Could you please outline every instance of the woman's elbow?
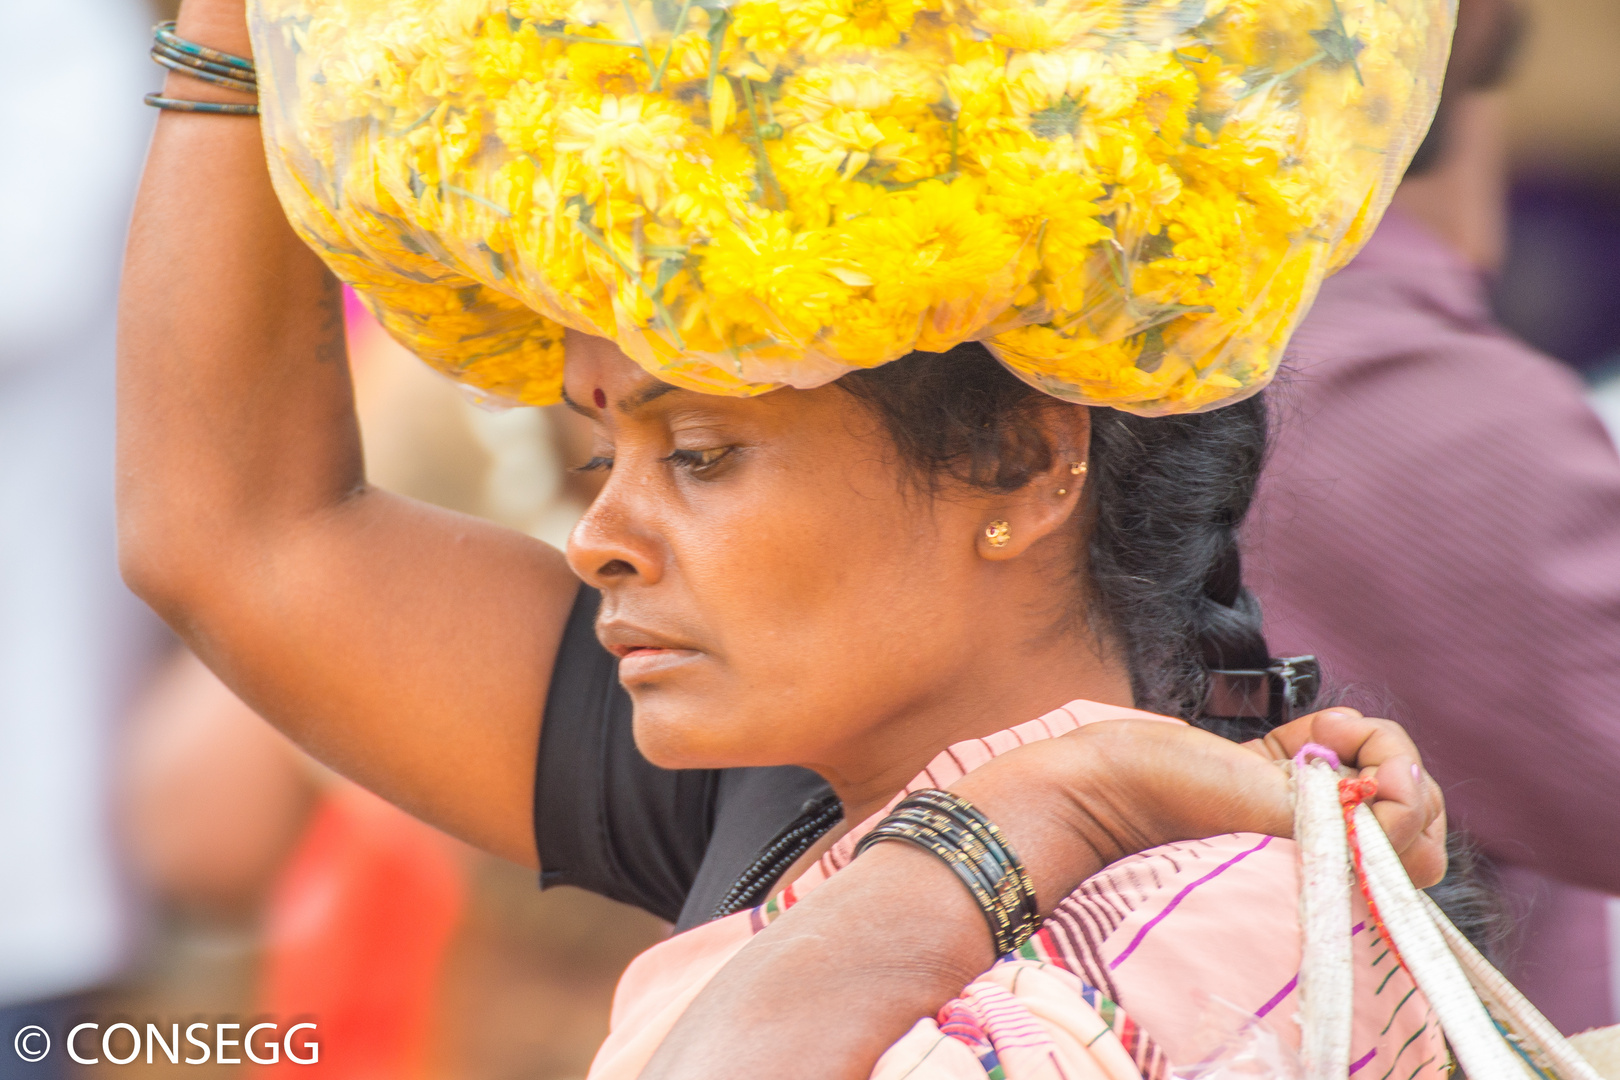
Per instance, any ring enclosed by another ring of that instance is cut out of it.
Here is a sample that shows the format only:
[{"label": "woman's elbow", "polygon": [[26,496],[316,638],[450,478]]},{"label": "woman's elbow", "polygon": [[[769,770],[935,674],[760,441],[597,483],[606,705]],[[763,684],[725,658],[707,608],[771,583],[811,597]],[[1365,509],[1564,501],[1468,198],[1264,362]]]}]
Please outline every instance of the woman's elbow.
[{"label": "woman's elbow", "polygon": [[152,542],[147,530],[140,528],[122,508],[119,513],[117,539],[119,570],[125,585],[138,597],[167,618],[167,610],[175,606],[179,596],[179,561],[159,543]]},{"label": "woman's elbow", "polygon": [[[238,556],[245,545],[232,539],[232,531],[216,518],[209,520],[207,515],[145,505],[130,505],[120,498],[117,517],[118,568],[126,586],[174,628],[194,620],[199,610],[219,598],[220,590],[242,577]],[[208,520],[207,527],[198,527],[198,521]]]},{"label": "woman's elbow", "polygon": [[121,499],[117,521],[118,566],[123,580],[131,591],[171,624],[182,615],[199,569],[182,537],[150,511],[134,510],[123,505]]}]

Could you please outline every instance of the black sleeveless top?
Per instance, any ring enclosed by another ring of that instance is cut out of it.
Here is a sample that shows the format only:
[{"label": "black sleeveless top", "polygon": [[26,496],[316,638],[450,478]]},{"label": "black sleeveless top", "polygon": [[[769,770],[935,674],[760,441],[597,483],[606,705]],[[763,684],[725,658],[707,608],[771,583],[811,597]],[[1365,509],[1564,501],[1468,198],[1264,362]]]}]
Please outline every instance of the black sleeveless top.
[{"label": "black sleeveless top", "polygon": [[556,660],[543,721],[536,772],[534,819],[542,888],[569,884],[642,909],[683,929],[758,903],[787,868],[841,817],[841,807],[825,781],[809,770],[788,766],[703,770],[665,770],[646,761],[633,742],[631,701],[617,678],[617,659],[596,641],[593,625],[601,595],[582,586],[569,617]]}]

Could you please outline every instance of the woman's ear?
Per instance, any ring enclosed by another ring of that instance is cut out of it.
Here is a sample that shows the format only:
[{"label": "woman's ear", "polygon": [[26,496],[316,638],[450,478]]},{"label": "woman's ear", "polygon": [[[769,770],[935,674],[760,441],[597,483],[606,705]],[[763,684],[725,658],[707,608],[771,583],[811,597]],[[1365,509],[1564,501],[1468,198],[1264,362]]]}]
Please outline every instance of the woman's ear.
[{"label": "woman's ear", "polygon": [[987,516],[975,542],[980,555],[995,562],[1018,558],[1045,539],[1057,532],[1080,511],[1080,497],[1088,478],[1090,443],[1090,409],[1083,406],[1056,403],[1041,410],[1036,421],[1047,446],[1053,449],[1048,467],[1031,475],[1023,487],[985,502]]}]

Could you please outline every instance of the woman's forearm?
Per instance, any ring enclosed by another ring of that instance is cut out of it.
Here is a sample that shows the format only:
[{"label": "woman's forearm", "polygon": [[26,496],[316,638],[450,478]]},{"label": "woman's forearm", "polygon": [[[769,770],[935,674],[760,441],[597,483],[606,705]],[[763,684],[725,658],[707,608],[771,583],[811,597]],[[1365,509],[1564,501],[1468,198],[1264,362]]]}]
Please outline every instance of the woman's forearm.
[{"label": "woman's forearm", "polygon": [[[290,229],[271,187],[257,121],[252,118],[164,112],[157,125],[132,224],[121,298],[119,396],[120,540],[126,570],[137,589],[161,606],[198,587],[278,518],[315,513],[340,501],[364,480],[345,355],[341,295],[329,272]],[[232,53],[250,53],[242,4],[189,2],[180,13],[180,35]],[[165,94],[199,100],[248,101],[252,98],[171,72]]]},{"label": "woman's forearm", "polygon": [[882,1053],[924,1015],[932,1015],[996,959],[984,918],[953,872],[930,854],[899,843],[876,845],[853,865],[833,877],[740,951],[693,1001],[641,1074],[641,1080],[721,1080],[770,1076],[777,1080],[864,1080]]}]

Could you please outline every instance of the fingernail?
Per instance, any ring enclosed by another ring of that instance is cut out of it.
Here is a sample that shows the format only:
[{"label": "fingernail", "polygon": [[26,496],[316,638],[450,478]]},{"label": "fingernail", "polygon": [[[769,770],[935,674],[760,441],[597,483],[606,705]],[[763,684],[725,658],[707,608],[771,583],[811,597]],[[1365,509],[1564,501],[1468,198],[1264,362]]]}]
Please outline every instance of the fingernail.
[{"label": "fingernail", "polygon": [[1411,773],[1414,784],[1420,787],[1422,786],[1422,774],[1419,766],[1414,763],[1411,767]]}]

